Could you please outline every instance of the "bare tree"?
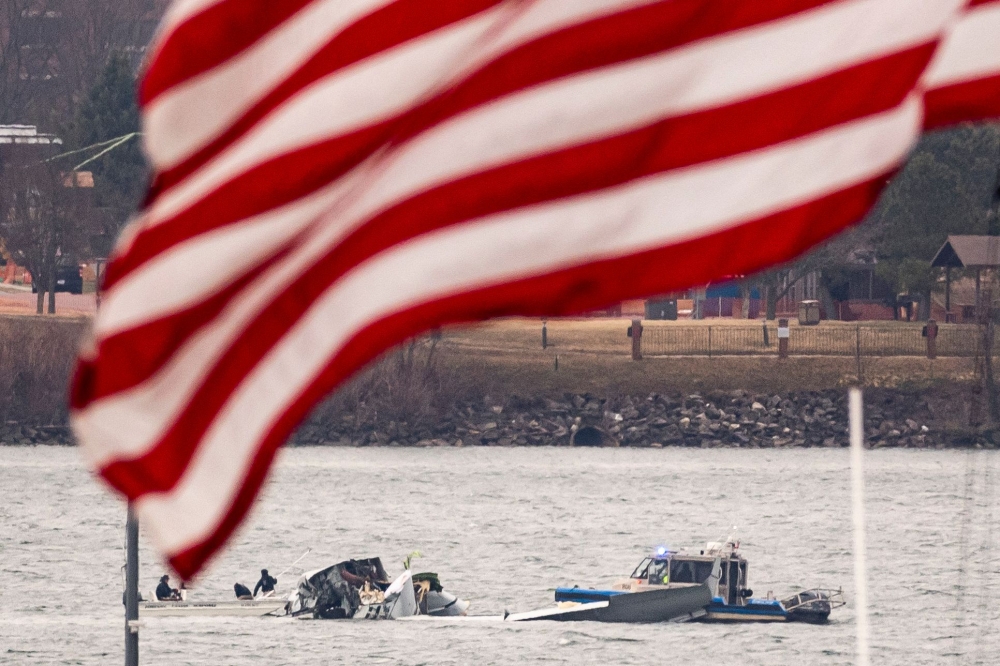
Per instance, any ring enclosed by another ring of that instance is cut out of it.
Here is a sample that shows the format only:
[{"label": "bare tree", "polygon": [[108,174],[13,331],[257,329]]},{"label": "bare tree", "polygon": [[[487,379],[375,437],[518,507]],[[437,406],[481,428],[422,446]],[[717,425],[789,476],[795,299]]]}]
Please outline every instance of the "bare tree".
[{"label": "bare tree", "polygon": [[26,164],[5,164],[0,172],[0,199],[4,208],[0,212],[0,233],[10,254],[31,273],[37,292],[36,313],[43,314],[45,293],[49,294],[48,313],[55,313],[56,272],[60,261],[73,258],[86,248],[88,223],[87,188],[80,186],[87,184],[78,172],[62,172],[54,162],[35,162]]},{"label": "bare tree", "polygon": [[140,67],[160,14],[158,7],[164,4],[145,0],[73,0],[63,3],[62,13],[66,19],[61,37],[61,74],[66,82],[67,93],[72,96],[72,106],[76,106],[93,86],[113,54],[128,56],[134,69]]},{"label": "bare tree", "polygon": [[35,124],[67,135],[80,103],[91,89],[112,54],[126,54],[135,70],[139,67],[158,21],[167,3],[163,0],[3,0],[0,7],[0,122]]}]

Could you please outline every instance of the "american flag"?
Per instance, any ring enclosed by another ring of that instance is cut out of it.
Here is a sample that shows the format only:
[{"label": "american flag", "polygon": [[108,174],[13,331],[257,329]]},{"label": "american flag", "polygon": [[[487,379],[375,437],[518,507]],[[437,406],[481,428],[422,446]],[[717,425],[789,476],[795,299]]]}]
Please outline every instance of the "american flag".
[{"label": "american flag", "polygon": [[103,305],[80,357],[72,391],[72,421],[90,465],[135,503],[139,518],[178,573],[189,578],[219,549],[248,512],[279,446],[319,399],[388,348],[431,327],[504,315],[558,315],[753,271],[788,260],[863,216],[925,128],[1000,114],[1000,0],[175,0],[161,25],[140,90],[146,150],[156,175],[145,205],[124,233],[107,272]]}]

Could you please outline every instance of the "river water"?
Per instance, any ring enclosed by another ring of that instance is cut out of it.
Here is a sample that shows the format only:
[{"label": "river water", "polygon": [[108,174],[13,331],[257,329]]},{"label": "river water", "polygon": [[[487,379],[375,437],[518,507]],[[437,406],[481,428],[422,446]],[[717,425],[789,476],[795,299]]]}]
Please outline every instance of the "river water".
[{"label": "river water", "polygon": [[[348,557],[380,555],[393,575],[408,551],[422,551],[413,569],[438,571],[446,588],[473,603],[470,613],[486,616],[547,606],[557,584],[600,585],[626,574],[654,546],[699,547],[737,527],[757,595],[773,590],[779,597],[802,586],[843,586],[849,602],[828,625],[607,625],[596,623],[503,623],[487,618],[474,621],[326,622],[267,618],[148,619],[141,633],[141,664],[505,664],[529,662],[580,664],[854,664],[853,584],[847,450],[612,449],[518,448],[402,449],[315,448],[285,450],[253,515],[227,552],[198,580],[190,598],[229,598],[234,580],[252,586],[261,567],[280,571],[311,546],[303,565],[314,569]],[[991,501],[997,454],[984,452],[877,450],[868,454],[869,587],[873,664],[994,664],[1000,649],[999,559],[992,556],[993,525],[1000,516]],[[122,664],[121,576],[124,506],[88,474],[72,448],[0,448],[0,664]],[[141,590],[152,590],[163,568],[147,539],[141,536]],[[287,589],[293,577],[282,576],[278,589]]]}]

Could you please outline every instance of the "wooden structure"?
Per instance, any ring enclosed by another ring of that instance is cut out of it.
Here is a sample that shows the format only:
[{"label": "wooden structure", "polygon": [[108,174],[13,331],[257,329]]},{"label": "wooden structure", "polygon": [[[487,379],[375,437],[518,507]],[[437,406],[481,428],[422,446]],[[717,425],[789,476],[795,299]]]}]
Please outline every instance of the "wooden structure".
[{"label": "wooden structure", "polygon": [[950,318],[951,302],[951,268],[975,269],[976,284],[975,303],[977,310],[980,304],[981,270],[994,270],[1000,267],[1000,236],[955,235],[948,237],[931,262],[932,267],[942,267],[946,269],[945,309]]}]

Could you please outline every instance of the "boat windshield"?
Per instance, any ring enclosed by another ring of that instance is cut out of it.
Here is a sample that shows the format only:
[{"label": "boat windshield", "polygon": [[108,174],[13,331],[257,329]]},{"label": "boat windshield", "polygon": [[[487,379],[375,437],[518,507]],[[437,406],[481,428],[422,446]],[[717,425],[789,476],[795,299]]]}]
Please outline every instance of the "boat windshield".
[{"label": "boat windshield", "polygon": [[649,584],[665,584],[670,582],[670,560],[664,559],[655,559],[650,563],[647,572]]},{"label": "boat windshield", "polygon": [[630,578],[635,579],[646,579],[646,574],[649,566],[651,562],[651,558],[644,558],[631,574]]},{"label": "boat windshield", "polygon": [[703,583],[711,576],[714,565],[714,561],[692,560],[688,560],[677,558],[672,558],[670,570],[670,582],[697,583]]}]

